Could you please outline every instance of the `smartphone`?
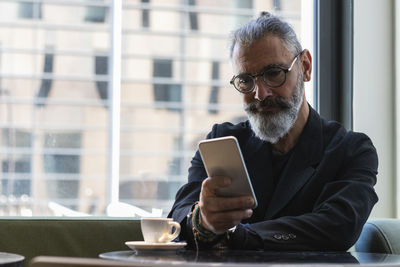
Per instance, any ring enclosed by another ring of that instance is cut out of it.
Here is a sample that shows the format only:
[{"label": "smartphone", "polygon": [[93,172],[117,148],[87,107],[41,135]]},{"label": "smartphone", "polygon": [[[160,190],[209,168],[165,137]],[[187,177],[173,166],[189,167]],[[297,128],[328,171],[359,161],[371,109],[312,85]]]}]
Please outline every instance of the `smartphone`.
[{"label": "smartphone", "polygon": [[257,201],[243,158],[238,141],[234,136],[227,136],[225,137],[203,140],[199,142],[199,150],[207,173],[208,177],[219,176],[225,176],[231,178],[232,182],[228,187],[219,188],[216,194],[219,196],[238,196],[251,195],[254,199],[254,204],[253,208],[257,208]]}]

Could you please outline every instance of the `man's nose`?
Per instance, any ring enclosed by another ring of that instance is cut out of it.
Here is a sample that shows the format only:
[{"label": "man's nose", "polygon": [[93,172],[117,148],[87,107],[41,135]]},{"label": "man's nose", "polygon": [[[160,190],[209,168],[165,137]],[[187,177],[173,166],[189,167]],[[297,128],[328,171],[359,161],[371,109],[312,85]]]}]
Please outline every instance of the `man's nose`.
[{"label": "man's nose", "polygon": [[269,86],[268,87],[262,79],[257,79],[256,83],[255,94],[255,99],[262,101],[268,97],[273,95],[274,93]]}]

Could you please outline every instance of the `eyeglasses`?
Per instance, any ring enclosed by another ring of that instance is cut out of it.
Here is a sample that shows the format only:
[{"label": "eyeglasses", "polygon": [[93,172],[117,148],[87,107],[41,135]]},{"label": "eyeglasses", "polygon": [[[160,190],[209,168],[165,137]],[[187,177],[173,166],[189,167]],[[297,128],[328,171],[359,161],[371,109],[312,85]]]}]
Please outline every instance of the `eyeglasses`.
[{"label": "eyeglasses", "polygon": [[287,73],[290,72],[299,56],[303,53],[301,52],[295,56],[289,68],[286,69],[280,66],[269,66],[265,68],[261,73],[254,75],[249,74],[245,73],[234,76],[233,77],[230,82],[239,92],[246,94],[251,93],[255,89],[256,83],[256,78],[261,76],[266,85],[272,88],[277,88],[284,84],[286,80]]}]

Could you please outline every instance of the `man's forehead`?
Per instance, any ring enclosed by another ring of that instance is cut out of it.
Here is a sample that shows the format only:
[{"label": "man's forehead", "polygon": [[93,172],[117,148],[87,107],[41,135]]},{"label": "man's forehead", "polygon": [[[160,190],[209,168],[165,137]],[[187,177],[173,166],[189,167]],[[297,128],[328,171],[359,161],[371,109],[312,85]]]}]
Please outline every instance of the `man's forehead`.
[{"label": "man's forehead", "polygon": [[267,65],[272,64],[283,64],[291,57],[291,53],[284,45],[282,41],[279,37],[270,35],[254,42],[250,45],[244,45],[236,44],[233,51],[232,58],[232,65],[234,73],[245,72],[252,72],[257,71],[261,68]]}]

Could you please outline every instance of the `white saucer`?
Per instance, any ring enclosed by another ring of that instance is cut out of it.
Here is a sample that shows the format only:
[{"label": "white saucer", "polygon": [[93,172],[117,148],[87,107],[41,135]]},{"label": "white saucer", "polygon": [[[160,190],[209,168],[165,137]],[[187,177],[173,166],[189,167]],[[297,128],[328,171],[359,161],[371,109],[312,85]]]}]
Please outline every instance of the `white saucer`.
[{"label": "white saucer", "polygon": [[148,250],[175,250],[182,247],[186,246],[188,244],[185,242],[178,242],[158,243],[147,243],[143,241],[128,241],[124,243],[126,245],[133,250],[141,250],[139,251]]}]

